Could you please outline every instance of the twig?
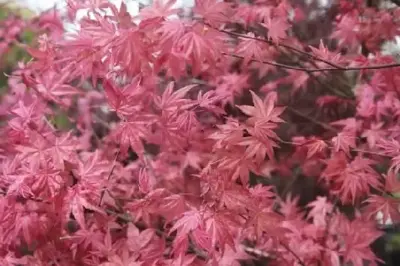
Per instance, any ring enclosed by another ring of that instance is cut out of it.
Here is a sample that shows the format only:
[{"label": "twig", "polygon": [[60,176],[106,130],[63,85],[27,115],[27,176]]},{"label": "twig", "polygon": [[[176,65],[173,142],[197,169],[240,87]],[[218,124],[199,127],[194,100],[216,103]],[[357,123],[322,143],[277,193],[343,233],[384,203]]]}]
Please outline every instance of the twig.
[{"label": "twig", "polygon": [[[307,72],[308,75],[312,78],[318,83],[324,87],[328,88],[331,91],[335,94],[339,96],[347,98],[349,97],[345,92],[338,90],[337,90],[329,84],[320,80],[315,74],[311,72]],[[286,58],[291,59],[292,57],[291,55],[286,53],[283,49],[279,49],[280,51]],[[310,62],[315,68],[319,68],[315,61],[310,61]],[[304,66],[300,61],[296,61],[297,65],[301,67],[305,67]],[[325,76],[329,76],[330,75],[326,72],[322,72]],[[345,82],[348,87],[350,87],[346,81]]]},{"label": "twig", "polygon": [[[298,67],[291,65],[284,64],[272,61],[259,60],[252,58],[254,59],[250,59],[250,61],[257,62],[274,66],[282,68],[295,70],[312,73],[313,72],[335,71],[349,71],[370,70],[374,70],[391,68],[400,67],[400,63],[396,63],[379,65],[374,65],[362,67],[356,67],[334,68],[308,68]],[[241,59],[244,59],[244,57],[238,55],[222,52],[223,55],[229,56]]]},{"label": "twig", "polygon": [[304,114],[296,109],[292,107],[288,106],[286,109],[296,114],[297,115],[302,117],[330,131],[337,133],[338,131],[333,127],[327,124],[317,120]]},{"label": "twig", "polygon": [[281,240],[280,243],[286,250],[292,254],[301,266],[306,266],[306,265],[298,255],[284,243]]},{"label": "twig", "polygon": [[376,152],[364,150],[360,149],[354,148],[352,150],[360,153],[364,153],[374,155],[385,157],[392,157],[383,153]]},{"label": "twig", "polygon": [[[113,165],[107,178],[107,182],[109,181],[112,174],[116,166],[117,159],[120,153],[120,150],[118,150],[117,154],[115,156],[113,163]],[[101,193],[99,204],[99,206],[101,206],[106,190],[105,188]]]},{"label": "twig", "polygon": [[[276,43],[270,40],[261,38],[254,37],[226,30],[213,27],[209,23],[201,22],[205,25],[218,31],[237,37],[255,40],[273,45],[278,47],[279,46],[296,52],[300,54],[304,55],[317,61],[323,62],[332,67],[324,68],[302,68],[269,61],[264,61],[254,60],[262,63],[295,70],[311,72],[336,71],[348,71],[371,70],[400,67],[400,63],[385,64],[379,65],[373,65],[361,67],[344,67],[309,53],[301,50],[295,47],[282,43]],[[232,54],[228,54],[224,53],[224,54],[233,56]]]},{"label": "twig", "polygon": [[[276,62],[273,61],[259,60],[253,58],[248,61],[263,63],[264,64],[265,64],[286,69],[296,70],[306,72],[316,72],[317,69],[306,68],[293,66],[294,65],[289,65]],[[240,59],[246,59],[242,56],[241,56],[234,54],[222,52],[222,54],[228,56]]]},{"label": "twig", "polygon": [[197,248],[194,244],[190,238],[189,239],[189,244],[188,251],[195,254],[197,257],[205,261],[208,259],[208,255],[203,251]]},{"label": "twig", "polygon": [[219,29],[211,26],[210,24],[203,22],[203,24],[213,29],[239,38],[250,39],[270,44],[278,47],[279,46],[306,56],[311,58],[315,60],[323,62],[337,69],[343,69],[345,68],[334,63],[309,53],[301,50],[295,47],[282,43],[277,43],[267,39],[254,37],[222,29]]}]

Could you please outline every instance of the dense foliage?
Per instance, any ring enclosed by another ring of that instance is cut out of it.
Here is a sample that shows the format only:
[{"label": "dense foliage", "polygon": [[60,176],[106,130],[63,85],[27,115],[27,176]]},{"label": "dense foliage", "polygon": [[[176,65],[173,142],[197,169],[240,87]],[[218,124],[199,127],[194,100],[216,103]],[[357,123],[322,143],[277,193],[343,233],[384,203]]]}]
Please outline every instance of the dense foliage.
[{"label": "dense foliage", "polygon": [[[106,265],[110,266],[159,265],[235,265],[257,263],[262,265],[301,266],[377,265],[380,260],[371,249],[371,244],[382,235],[382,224],[400,222],[399,204],[400,138],[400,68],[396,55],[382,53],[382,48],[400,34],[400,10],[395,1],[330,0],[324,6],[315,1],[279,0],[232,1],[196,0],[194,9],[175,9],[173,0],[157,0],[141,9],[138,17],[128,13],[126,5],[116,6],[105,0],[68,0],[66,16],[51,10],[31,20],[9,15],[1,22],[0,37],[1,54],[13,43],[29,54],[30,60],[22,59],[8,76],[7,91],[0,100],[0,265]],[[86,10],[87,15],[78,21],[79,29],[68,33],[63,27],[63,21],[75,21],[78,10]],[[20,35],[27,30],[39,37],[29,45]]]}]

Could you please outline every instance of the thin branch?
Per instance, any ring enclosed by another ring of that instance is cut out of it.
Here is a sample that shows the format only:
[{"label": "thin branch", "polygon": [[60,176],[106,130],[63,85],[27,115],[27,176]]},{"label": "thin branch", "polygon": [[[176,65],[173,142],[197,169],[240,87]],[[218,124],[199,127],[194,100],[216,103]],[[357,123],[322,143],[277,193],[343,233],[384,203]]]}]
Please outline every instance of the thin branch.
[{"label": "thin branch", "polygon": [[279,46],[296,52],[300,54],[304,55],[317,61],[323,62],[332,67],[311,69],[303,68],[298,68],[293,66],[277,63],[276,62],[260,61],[263,63],[277,66],[278,67],[282,67],[302,71],[314,72],[331,71],[351,71],[368,70],[372,70],[390,68],[400,67],[400,63],[385,64],[379,65],[375,65],[360,67],[347,67],[341,66],[330,61],[301,50],[295,47],[282,43],[277,43],[267,39],[254,37],[226,30],[213,27],[210,24],[203,22],[203,24],[218,31],[234,36],[241,38],[250,39],[266,43],[279,47]]},{"label": "thin branch", "polygon": [[202,250],[196,247],[194,243],[193,243],[191,239],[190,238],[189,244],[188,251],[194,254],[199,258],[205,261],[208,260],[208,255]]},{"label": "thin branch", "polygon": [[373,65],[361,67],[347,67],[339,69],[331,68],[322,68],[318,70],[313,70],[310,72],[327,71],[351,71],[370,70],[375,70],[391,68],[395,68],[400,67],[400,63],[390,63],[392,64]]},{"label": "thin branch", "polygon": [[333,132],[338,133],[338,130],[337,130],[333,127],[328,124],[322,122],[315,119],[304,114],[298,110],[292,107],[289,106],[285,108],[293,113],[306,119],[328,130]]},{"label": "thin branch", "polygon": [[352,150],[356,152],[369,154],[374,155],[385,157],[392,157],[383,153],[370,151],[360,149],[354,148]]},{"label": "thin branch", "polygon": [[[117,154],[115,156],[113,163],[113,165],[107,178],[107,182],[109,181],[112,174],[116,166],[117,159],[120,153],[120,150],[118,150]],[[106,189],[104,189],[101,193],[100,197],[99,206],[101,206],[105,193]]]},{"label": "thin branch", "polygon": [[284,243],[281,241],[280,240],[280,244],[290,253],[294,256],[298,263],[302,266],[306,266],[306,265],[300,257],[288,246]]},{"label": "thin branch", "polygon": [[[349,71],[370,70],[374,70],[391,68],[400,67],[400,63],[396,63],[379,65],[374,65],[362,67],[356,67],[334,68],[309,68],[297,67],[292,65],[288,65],[272,61],[259,60],[255,59],[250,59],[250,61],[257,62],[274,66],[287,69],[295,70],[312,73],[313,72],[335,71]],[[240,59],[245,59],[243,56],[222,52],[223,55],[234,57]]]},{"label": "thin branch", "polygon": [[[334,87],[327,83],[319,79],[319,77],[310,72],[307,72],[308,75],[318,83],[324,87],[329,89],[331,91],[336,95],[347,98],[351,97],[351,95],[348,95],[344,92],[340,90],[336,90]],[[291,59],[292,57],[290,54],[286,53],[286,51],[282,49],[279,49],[282,47],[278,47],[278,49],[283,54],[286,58]],[[310,62],[315,68],[319,68],[315,61],[310,61]],[[301,67],[305,67],[304,66],[301,61],[296,61],[297,65]],[[330,75],[326,72],[322,72],[324,75],[328,77]],[[352,87],[345,81],[343,82],[349,87]],[[340,80],[343,81],[343,80],[344,79]]]},{"label": "thin branch", "polygon": [[336,69],[343,69],[345,68],[334,63],[309,53],[301,50],[295,47],[282,43],[277,43],[267,39],[254,37],[222,29],[219,29],[211,26],[210,24],[203,22],[206,26],[210,27],[220,32],[233,36],[246,39],[250,39],[270,44],[278,47],[279,46],[296,52],[318,61],[323,62],[335,68]]},{"label": "thin branch", "polygon": [[[316,72],[316,69],[311,69],[293,66],[292,65],[288,65],[272,61],[268,61],[262,60],[264,61],[259,60],[252,58],[254,59],[250,59],[250,61],[257,62],[282,68],[287,69],[302,71],[307,72]],[[222,52],[222,54],[228,56],[240,59],[245,59],[243,56]]]}]

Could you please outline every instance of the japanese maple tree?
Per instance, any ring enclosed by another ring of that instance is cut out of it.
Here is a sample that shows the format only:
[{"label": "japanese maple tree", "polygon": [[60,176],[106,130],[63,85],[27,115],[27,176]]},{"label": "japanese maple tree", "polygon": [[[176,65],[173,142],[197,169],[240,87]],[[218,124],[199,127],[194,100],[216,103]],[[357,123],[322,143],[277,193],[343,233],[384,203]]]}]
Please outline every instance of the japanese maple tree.
[{"label": "japanese maple tree", "polygon": [[[0,55],[12,42],[29,54],[29,60],[22,60],[7,74],[8,82],[0,106],[0,265],[102,265],[106,266],[161,265],[254,265],[302,266],[377,265],[382,261],[370,247],[382,234],[382,223],[400,223],[399,203],[400,183],[400,64],[396,56],[385,52],[383,48],[400,34],[400,8],[395,1],[376,1],[330,0],[325,6],[316,1],[274,0],[236,1],[196,0],[193,8],[180,9],[175,0],[156,0],[140,9],[139,14],[130,14],[124,1],[118,6],[107,0],[66,0],[66,15],[52,9],[30,20],[12,16],[4,18],[0,25]],[[26,27],[39,37],[29,44],[20,37]],[[64,28],[63,22],[72,22],[80,26],[72,31]],[[77,12],[87,14],[77,20]]]}]

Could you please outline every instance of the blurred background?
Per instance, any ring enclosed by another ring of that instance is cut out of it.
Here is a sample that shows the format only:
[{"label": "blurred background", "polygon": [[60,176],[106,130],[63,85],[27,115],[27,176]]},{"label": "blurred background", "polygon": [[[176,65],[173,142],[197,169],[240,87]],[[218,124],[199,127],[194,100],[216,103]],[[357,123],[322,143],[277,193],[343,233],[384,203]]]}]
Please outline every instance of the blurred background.
[{"label": "blurred background", "polygon": [[[5,2],[12,2],[21,6],[26,7],[30,9],[34,12],[37,13],[41,11],[47,10],[55,6],[59,9],[63,9],[66,5],[66,0],[0,0],[0,3]],[[152,0],[126,0],[125,2],[127,5],[128,9],[131,14],[137,13],[140,5],[147,5]],[[189,7],[194,4],[194,0],[177,0],[176,3],[177,6],[181,6]],[[113,3],[117,5],[117,6],[121,4],[122,0],[109,0]]]}]

